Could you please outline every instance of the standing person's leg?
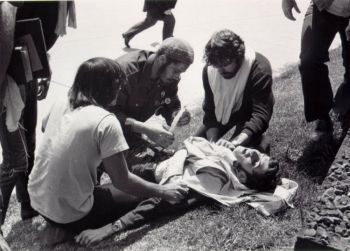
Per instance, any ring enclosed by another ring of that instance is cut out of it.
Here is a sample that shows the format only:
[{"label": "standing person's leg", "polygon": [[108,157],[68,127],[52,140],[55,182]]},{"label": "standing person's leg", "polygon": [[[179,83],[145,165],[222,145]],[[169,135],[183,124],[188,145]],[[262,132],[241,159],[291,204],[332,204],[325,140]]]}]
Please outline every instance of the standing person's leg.
[{"label": "standing person's leg", "polygon": [[134,25],[125,32],[122,35],[124,39],[125,45],[128,47],[130,47],[129,43],[132,38],[139,33],[146,29],[147,29],[152,26],[157,22],[157,19],[152,16],[151,14],[147,13],[146,18],[142,21]]},{"label": "standing person's leg", "polygon": [[36,136],[37,114],[37,86],[36,82],[32,81],[31,83],[27,84],[26,89],[26,98],[25,107],[23,111],[23,125],[25,132],[25,137],[27,149],[28,168],[26,173],[22,173],[19,178],[17,182],[16,187],[17,198],[21,205],[21,214],[22,220],[28,219],[38,215],[36,211],[31,208],[29,195],[27,189],[29,175],[33,167],[34,163],[34,158],[36,142]]},{"label": "standing person's leg", "polygon": [[315,5],[310,5],[310,6],[305,15],[302,32],[301,50],[299,70],[300,70],[302,84],[304,97],[304,109],[307,122],[310,122],[319,119],[323,124],[325,128],[321,128],[321,124],[319,124],[315,131],[332,131],[332,125],[329,116],[329,112],[333,105],[333,95],[326,62],[329,61],[329,48],[337,32],[335,16],[325,11],[319,11]]},{"label": "standing person's leg", "polygon": [[339,87],[335,96],[335,100],[334,111],[340,115],[341,117],[346,116],[350,116],[350,41],[347,40],[345,30],[349,22],[349,18],[339,18],[339,22],[338,27],[341,40],[342,47],[342,51],[343,65],[345,69],[343,83]]},{"label": "standing person's leg", "polygon": [[24,132],[22,128],[19,127],[15,132],[9,132],[6,125],[6,111],[1,115],[0,122],[0,140],[2,149],[3,157],[3,161],[0,166],[0,184],[2,196],[3,203],[2,208],[2,217],[1,221],[3,222],[5,218],[8,206],[12,191],[18,180],[20,175],[22,175],[26,172],[28,163],[27,162],[25,140]]},{"label": "standing person's leg", "polygon": [[162,36],[163,34],[163,40],[167,39],[165,38],[173,37],[173,35],[175,24],[175,18],[173,14],[171,13],[169,14],[165,14],[163,18],[162,19],[164,23],[163,27],[163,31]]}]

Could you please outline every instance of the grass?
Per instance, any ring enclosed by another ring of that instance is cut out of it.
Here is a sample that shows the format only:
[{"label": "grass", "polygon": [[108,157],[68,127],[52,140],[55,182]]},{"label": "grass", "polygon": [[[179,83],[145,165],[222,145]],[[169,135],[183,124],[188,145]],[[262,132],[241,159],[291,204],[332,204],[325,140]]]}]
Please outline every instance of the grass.
[{"label": "grass", "polygon": [[[301,211],[312,206],[312,201],[317,195],[317,187],[326,173],[334,157],[341,140],[341,135],[338,122],[336,125],[335,141],[323,146],[311,144],[309,136],[314,126],[305,122],[303,112],[303,100],[299,73],[296,65],[289,65],[281,76],[274,80],[274,91],[276,102],[273,116],[268,133],[272,139],[271,155],[279,161],[283,176],[297,181],[300,187],[294,202],[295,207],[272,217],[265,217],[259,214],[253,209],[245,205],[237,205],[230,208],[220,207],[216,205],[203,206],[179,216],[163,218],[137,229],[128,231],[95,245],[90,248],[81,247],[73,243],[66,243],[55,247],[55,250],[114,250],[118,249],[129,250],[292,250],[298,232],[302,226],[303,221]],[[4,228],[5,235],[13,250],[49,250],[42,245],[38,234],[45,221],[40,217],[24,222],[20,221],[18,204],[12,197]],[[340,49],[335,49],[331,54],[330,74],[334,89],[341,83],[343,72]],[[202,113],[199,105],[193,112],[193,118],[190,125],[185,127],[182,133],[178,135],[178,143],[194,132],[201,121]]]}]

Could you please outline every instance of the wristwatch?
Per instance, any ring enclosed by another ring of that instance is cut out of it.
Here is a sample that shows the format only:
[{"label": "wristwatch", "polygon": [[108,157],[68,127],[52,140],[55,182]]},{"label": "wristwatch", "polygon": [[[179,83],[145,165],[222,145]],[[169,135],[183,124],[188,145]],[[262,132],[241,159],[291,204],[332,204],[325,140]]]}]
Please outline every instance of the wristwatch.
[{"label": "wristwatch", "polygon": [[112,231],[115,233],[117,233],[123,230],[124,228],[123,223],[119,220],[117,220],[113,222],[112,225]]}]

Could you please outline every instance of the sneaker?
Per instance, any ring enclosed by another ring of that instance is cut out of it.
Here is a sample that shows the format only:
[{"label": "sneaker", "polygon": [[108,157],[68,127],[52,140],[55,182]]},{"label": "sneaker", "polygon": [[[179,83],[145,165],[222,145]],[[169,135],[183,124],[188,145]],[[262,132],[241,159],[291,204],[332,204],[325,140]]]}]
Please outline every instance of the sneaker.
[{"label": "sneaker", "polygon": [[22,202],[21,205],[21,217],[23,221],[26,220],[30,219],[39,215],[39,213],[32,208],[29,202]]},{"label": "sneaker", "polygon": [[312,142],[313,141],[319,141],[323,139],[327,139],[331,137],[332,137],[333,131],[333,123],[329,116],[328,116],[324,119],[320,119],[316,121],[316,126],[314,131],[311,135]]}]

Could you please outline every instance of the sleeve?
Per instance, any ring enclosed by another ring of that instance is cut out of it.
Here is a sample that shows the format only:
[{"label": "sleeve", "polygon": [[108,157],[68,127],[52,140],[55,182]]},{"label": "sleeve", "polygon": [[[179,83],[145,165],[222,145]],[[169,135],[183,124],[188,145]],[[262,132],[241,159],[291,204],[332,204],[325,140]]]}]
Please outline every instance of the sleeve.
[{"label": "sleeve", "polygon": [[269,71],[267,72],[257,67],[252,74],[250,81],[252,81],[251,97],[252,103],[252,114],[250,119],[244,124],[242,132],[246,133],[250,137],[254,135],[261,135],[267,130],[270,120],[272,116],[274,103],[274,98],[272,90],[272,75],[270,65],[269,67]]},{"label": "sleeve", "polygon": [[218,123],[216,118],[215,111],[215,107],[213,94],[209,84],[208,76],[207,71],[207,67],[206,65],[203,69],[202,76],[203,85],[204,89],[204,93],[203,108],[204,113],[203,122],[204,126],[209,129],[210,128],[215,128],[219,126],[219,121]]},{"label": "sleeve", "polygon": [[176,86],[171,92],[170,98],[171,102],[162,106],[157,113],[157,115],[162,115],[165,119],[167,124],[169,125],[172,123],[173,117],[174,116],[172,116],[174,112],[180,110],[181,106],[181,102],[177,94],[178,89]]},{"label": "sleeve", "polygon": [[120,126],[119,122],[114,115],[110,114],[103,118],[100,122],[97,127],[97,137],[98,147],[101,153],[102,159],[109,157],[117,153],[122,152],[128,149],[128,145],[127,144]]}]

